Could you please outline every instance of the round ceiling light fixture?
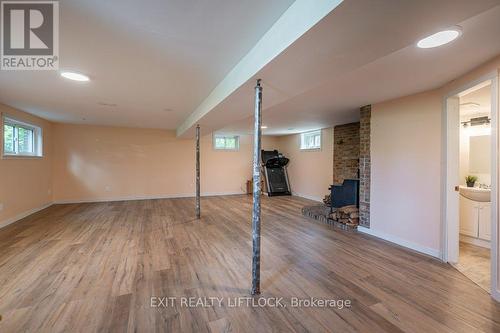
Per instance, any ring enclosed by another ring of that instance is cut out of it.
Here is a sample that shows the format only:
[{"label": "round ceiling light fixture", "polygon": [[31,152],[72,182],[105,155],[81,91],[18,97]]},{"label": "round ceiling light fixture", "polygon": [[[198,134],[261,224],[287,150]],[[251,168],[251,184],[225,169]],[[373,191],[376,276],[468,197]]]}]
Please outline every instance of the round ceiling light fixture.
[{"label": "round ceiling light fixture", "polygon": [[75,81],[84,82],[90,81],[90,79],[88,76],[81,73],[76,72],[72,71],[63,71],[59,74],[63,77],[67,79]]},{"label": "round ceiling light fixture", "polygon": [[449,43],[461,36],[462,32],[461,27],[454,27],[441,31],[440,31],[422,39],[416,44],[420,48],[432,48],[444,45]]}]

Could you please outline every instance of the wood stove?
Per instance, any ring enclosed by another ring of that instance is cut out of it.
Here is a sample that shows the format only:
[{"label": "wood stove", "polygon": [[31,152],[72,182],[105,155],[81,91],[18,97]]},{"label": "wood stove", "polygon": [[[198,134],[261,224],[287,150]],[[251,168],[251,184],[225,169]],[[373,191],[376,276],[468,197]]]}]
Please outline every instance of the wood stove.
[{"label": "wood stove", "polygon": [[342,185],[334,185],[330,186],[331,196],[330,198],[331,202],[331,213],[334,208],[338,208],[346,206],[354,205],[359,208],[359,179],[345,179]]}]

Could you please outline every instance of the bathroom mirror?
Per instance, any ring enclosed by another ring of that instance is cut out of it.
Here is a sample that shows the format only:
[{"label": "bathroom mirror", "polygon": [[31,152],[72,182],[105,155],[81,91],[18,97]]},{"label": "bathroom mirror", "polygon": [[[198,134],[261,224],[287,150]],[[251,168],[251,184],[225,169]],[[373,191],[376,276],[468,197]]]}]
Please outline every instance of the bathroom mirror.
[{"label": "bathroom mirror", "polygon": [[469,160],[469,169],[471,173],[478,174],[490,174],[491,164],[491,136],[487,135],[481,136],[471,136],[469,140],[470,145]]}]

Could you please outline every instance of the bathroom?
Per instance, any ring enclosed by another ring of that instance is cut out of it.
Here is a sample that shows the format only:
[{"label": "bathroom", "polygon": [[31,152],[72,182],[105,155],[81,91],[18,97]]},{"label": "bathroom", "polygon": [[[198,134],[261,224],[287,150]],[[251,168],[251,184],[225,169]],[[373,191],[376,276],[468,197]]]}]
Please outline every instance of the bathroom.
[{"label": "bathroom", "polygon": [[491,186],[492,182],[491,171],[491,84],[487,82],[474,87],[460,96],[460,150],[459,171],[460,175],[459,198],[459,241],[459,259],[455,266],[458,270],[485,290],[490,293],[491,265],[490,257],[491,253]]}]

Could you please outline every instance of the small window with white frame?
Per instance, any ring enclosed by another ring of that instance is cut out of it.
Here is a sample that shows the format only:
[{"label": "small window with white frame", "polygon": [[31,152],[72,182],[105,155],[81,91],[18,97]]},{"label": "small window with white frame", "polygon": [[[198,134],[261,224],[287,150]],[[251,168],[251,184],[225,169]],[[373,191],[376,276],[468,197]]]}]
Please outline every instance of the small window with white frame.
[{"label": "small window with white frame", "polygon": [[229,135],[224,135],[214,134],[213,137],[213,146],[215,150],[220,150],[235,151],[239,150],[239,136]]},{"label": "small window with white frame", "polygon": [[321,149],[321,130],[315,130],[317,131],[313,131],[300,134],[300,149],[303,150],[317,150]]},{"label": "small window with white frame", "polygon": [[12,156],[29,157],[41,157],[43,152],[42,145],[42,131],[41,127],[12,118],[8,116],[3,116],[3,156],[8,157]]}]

